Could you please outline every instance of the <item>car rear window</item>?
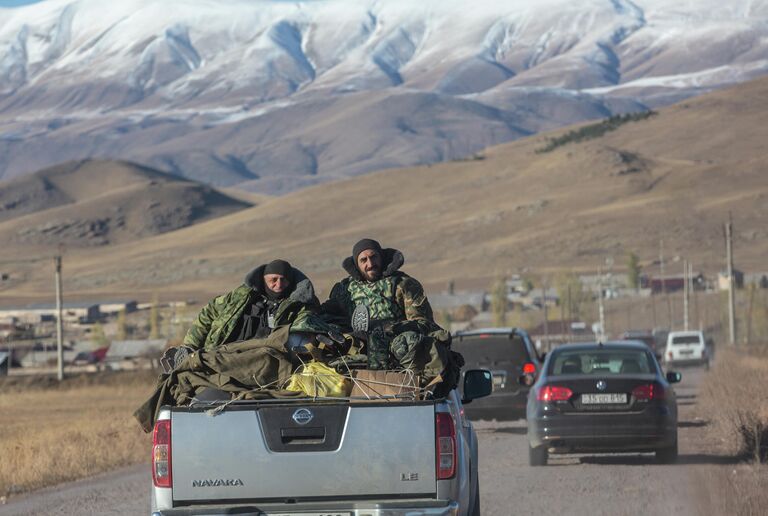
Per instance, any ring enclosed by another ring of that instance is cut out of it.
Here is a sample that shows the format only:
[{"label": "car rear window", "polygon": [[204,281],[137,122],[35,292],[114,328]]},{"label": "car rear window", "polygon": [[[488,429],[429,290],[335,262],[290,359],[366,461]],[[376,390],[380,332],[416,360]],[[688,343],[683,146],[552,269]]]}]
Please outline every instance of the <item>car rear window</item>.
[{"label": "car rear window", "polygon": [[558,353],[550,363],[549,374],[554,375],[575,374],[594,375],[631,374],[646,374],[655,372],[650,354],[639,350],[613,349],[600,349],[596,350],[564,350]]},{"label": "car rear window", "polygon": [[467,364],[484,365],[522,364],[531,361],[523,339],[517,335],[512,338],[505,336],[492,335],[487,337],[478,335],[459,338],[454,338],[451,346],[453,350],[462,354]]},{"label": "car rear window", "polygon": [[701,343],[701,338],[697,335],[685,335],[681,336],[672,336],[672,345],[689,344],[697,344]]}]

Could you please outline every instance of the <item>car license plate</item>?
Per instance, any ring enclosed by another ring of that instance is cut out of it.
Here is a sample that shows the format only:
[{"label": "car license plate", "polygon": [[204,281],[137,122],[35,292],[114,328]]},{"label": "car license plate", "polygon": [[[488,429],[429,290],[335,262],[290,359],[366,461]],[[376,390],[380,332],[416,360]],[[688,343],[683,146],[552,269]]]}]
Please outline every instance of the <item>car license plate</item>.
[{"label": "car license plate", "polygon": [[680,353],[682,355],[691,355],[693,354],[693,350],[681,350]]},{"label": "car license plate", "polygon": [[601,393],[597,394],[582,394],[581,399],[582,404],[623,404],[627,403],[627,395],[624,393]]}]

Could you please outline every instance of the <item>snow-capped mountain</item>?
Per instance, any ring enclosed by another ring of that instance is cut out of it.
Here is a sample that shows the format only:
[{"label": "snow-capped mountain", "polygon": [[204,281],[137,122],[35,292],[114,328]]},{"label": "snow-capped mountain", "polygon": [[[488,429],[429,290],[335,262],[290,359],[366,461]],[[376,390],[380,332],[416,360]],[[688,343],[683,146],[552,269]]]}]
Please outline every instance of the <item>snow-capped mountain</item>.
[{"label": "snow-capped mountain", "polygon": [[92,157],[132,160],[209,183],[277,193],[328,180],[384,168],[458,158],[490,145],[572,122],[656,106],[768,73],[768,1],[568,0],[322,0],[295,2],[275,0],[47,0],[24,7],[0,10],[0,178],[9,178],[63,161]]}]

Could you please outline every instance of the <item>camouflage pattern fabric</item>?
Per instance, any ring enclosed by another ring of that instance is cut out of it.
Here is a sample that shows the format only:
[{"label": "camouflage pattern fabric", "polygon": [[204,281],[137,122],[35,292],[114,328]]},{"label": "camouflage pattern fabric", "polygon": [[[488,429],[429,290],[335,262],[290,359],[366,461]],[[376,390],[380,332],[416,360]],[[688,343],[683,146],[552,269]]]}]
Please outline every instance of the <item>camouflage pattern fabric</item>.
[{"label": "camouflage pattern fabric", "polygon": [[416,280],[401,272],[396,272],[375,282],[368,282],[349,277],[334,285],[328,300],[322,308],[332,314],[342,315],[347,325],[356,306],[360,304],[368,306],[372,328],[405,320],[414,321],[424,333],[440,328],[434,323],[432,310],[421,284]]},{"label": "camouflage pattern fabric", "polygon": [[390,359],[390,342],[393,336],[380,328],[376,328],[369,335],[366,350],[368,364],[367,368],[373,370],[387,370],[392,368],[392,362]]},{"label": "camouflage pattern fabric", "polygon": [[[248,285],[242,285],[234,290],[224,295],[216,297],[203,308],[184,338],[183,344],[192,348],[209,350],[227,342],[244,311],[254,300],[257,295]],[[288,298],[281,302],[275,314],[275,328],[289,325],[296,331],[311,331],[319,326],[326,328],[326,324],[316,317],[312,317],[312,310],[305,304]]]},{"label": "camouflage pattern fabric", "polygon": [[285,350],[289,335],[289,328],[285,326],[263,339],[253,339],[219,346],[212,350],[199,350],[192,353],[175,369],[170,374],[161,374],[151,397],[135,411],[134,415],[145,432],[151,431],[161,408],[166,405],[175,406],[188,404],[203,388],[215,389],[242,395],[246,392],[250,398],[294,396],[298,394],[292,392],[286,393],[280,388],[282,381],[287,381],[295,368],[291,355]]}]

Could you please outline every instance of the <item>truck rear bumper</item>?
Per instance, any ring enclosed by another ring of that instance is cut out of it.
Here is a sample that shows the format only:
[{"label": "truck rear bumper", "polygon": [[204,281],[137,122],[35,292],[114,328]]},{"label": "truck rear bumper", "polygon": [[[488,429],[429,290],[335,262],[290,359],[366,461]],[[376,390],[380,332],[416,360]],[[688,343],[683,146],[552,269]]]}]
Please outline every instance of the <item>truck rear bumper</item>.
[{"label": "truck rear bumper", "polygon": [[450,516],[459,516],[459,502],[434,500],[427,502],[396,503],[388,502],[384,503],[366,502],[323,504],[306,504],[277,505],[267,504],[255,506],[251,505],[241,505],[182,507],[152,512],[152,516],[195,516],[208,515],[212,516],[238,514],[236,515],[265,516],[275,515],[284,516],[316,516],[320,514],[324,516]]}]

